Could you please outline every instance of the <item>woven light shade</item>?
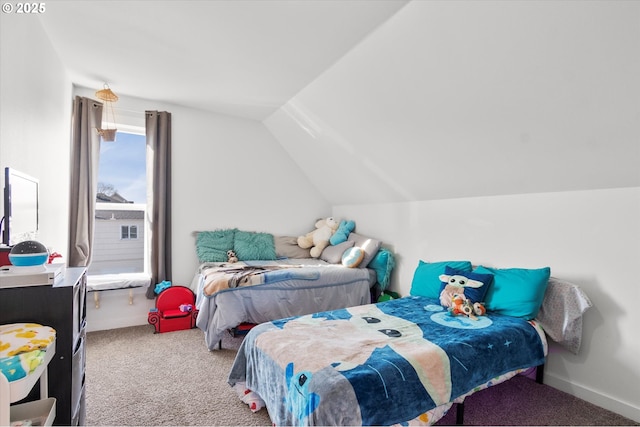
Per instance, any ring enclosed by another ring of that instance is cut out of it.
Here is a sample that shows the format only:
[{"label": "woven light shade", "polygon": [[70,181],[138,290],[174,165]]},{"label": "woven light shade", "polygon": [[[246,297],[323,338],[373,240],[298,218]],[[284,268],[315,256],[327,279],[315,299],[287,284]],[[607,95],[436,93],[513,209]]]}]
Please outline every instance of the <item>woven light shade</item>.
[{"label": "woven light shade", "polygon": [[94,95],[105,103],[104,110],[104,116],[103,120],[107,123],[107,128],[103,129],[96,129],[104,142],[111,142],[115,141],[117,129],[108,127],[108,123],[116,123],[115,114],[113,107],[113,103],[118,101],[118,97],[109,87],[105,82],[104,89],[98,90]]},{"label": "woven light shade", "polygon": [[118,97],[105,83],[105,88],[96,92],[96,94],[95,94],[97,98],[106,102],[117,102],[119,98]]},{"label": "woven light shade", "polygon": [[114,142],[116,139],[116,135],[117,129],[98,129],[98,134],[102,137],[103,141],[108,142]]}]

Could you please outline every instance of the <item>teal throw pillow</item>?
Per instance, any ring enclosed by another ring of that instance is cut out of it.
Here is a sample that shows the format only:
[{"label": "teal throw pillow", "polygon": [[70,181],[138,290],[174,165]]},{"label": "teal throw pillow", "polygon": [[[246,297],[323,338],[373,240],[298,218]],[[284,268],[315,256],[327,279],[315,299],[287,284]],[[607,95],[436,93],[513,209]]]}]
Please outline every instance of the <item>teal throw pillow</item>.
[{"label": "teal throw pillow", "polygon": [[388,287],[392,271],[395,266],[395,259],[393,253],[385,248],[381,248],[371,261],[368,266],[376,272],[377,276],[377,281],[380,285],[381,289],[384,290]]},{"label": "teal throw pillow", "polygon": [[488,310],[503,314],[530,320],[536,317],[542,303],[550,275],[550,268],[546,267],[538,269],[531,269],[515,268],[499,269],[479,266],[473,271],[482,274],[494,274],[494,283],[489,289],[485,298],[485,305]]},{"label": "teal throw pillow", "polygon": [[234,245],[234,249],[239,260],[273,260],[277,259],[273,234],[264,233],[241,231],[237,231],[235,235]]},{"label": "teal throw pillow", "polygon": [[412,280],[410,294],[414,296],[423,296],[438,299],[442,283],[439,276],[445,273],[445,267],[448,266],[460,271],[472,271],[472,265],[470,261],[448,261],[434,262],[430,263],[420,260],[415,272]]},{"label": "teal throw pillow", "polygon": [[440,276],[441,282],[441,293],[448,285],[457,288],[462,288],[465,297],[473,303],[480,302],[484,302],[486,294],[493,280],[493,274],[483,274],[473,271],[467,271],[454,269],[449,266],[445,266],[444,275]]},{"label": "teal throw pillow", "polygon": [[205,231],[197,233],[196,244],[196,252],[200,262],[227,262],[227,251],[233,249],[234,249],[234,237],[237,229],[233,229],[222,229],[211,231]]},{"label": "teal throw pillow", "polygon": [[330,238],[329,241],[331,245],[337,245],[343,242],[347,241],[349,235],[355,228],[355,222],[351,220],[347,221],[343,219],[340,223],[338,228]]}]

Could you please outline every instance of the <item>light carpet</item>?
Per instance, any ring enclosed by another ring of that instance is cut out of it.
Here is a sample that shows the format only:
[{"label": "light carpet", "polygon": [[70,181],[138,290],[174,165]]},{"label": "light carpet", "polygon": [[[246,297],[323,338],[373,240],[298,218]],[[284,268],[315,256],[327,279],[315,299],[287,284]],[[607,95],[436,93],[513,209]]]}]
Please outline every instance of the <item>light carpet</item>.
[{"label": "light carpet", "polygon": [[95,426],[102,425],[114,425],[125,426],[142,425],[164,426],[168,425],[253,426],[272,426],[271,421],[265,409],[253,414],[246,404],[240,401],[235,392],[226,381],[241,339],[229,337],[223,338],[223,350],[207,351],[202,330],[195,329],[155,334],[152,325],[147,325],[87,333],[86,380],[86,424]]},{"label": "light carpet", "polygon": [[[203,332],[197,329],[155,334],[152,325],[147,325],[87,333],[86,386],[86,424],[92,426],[116,425],[121,426],[149,425],[160,426],[272,426],[266,408],[254,413],[242,402],[226,381],[237,350],[243,338],[224,337],[222,350],[207,351]],[[536,383],[526,377],[518,377],[475,394],[465,400],[465,425],[640,425],[633,421],[548,386]],[[443,425],[455,423],[455,405],[450,412],[436,424]]]}]

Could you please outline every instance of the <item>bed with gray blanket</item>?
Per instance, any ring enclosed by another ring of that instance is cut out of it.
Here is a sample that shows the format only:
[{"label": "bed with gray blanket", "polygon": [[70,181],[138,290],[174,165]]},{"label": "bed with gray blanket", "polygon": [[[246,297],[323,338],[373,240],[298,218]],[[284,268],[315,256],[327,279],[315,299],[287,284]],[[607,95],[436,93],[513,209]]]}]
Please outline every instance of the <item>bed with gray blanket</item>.
[{"label": "bed with gray blanket", "polygon": [[[319,259],[311,258],[308,251],[297,247],[296,237],[274,236],[264,233],[254,233],[234,230],[232,239],[224,239],[230,231],[218,230],[214,232],[199,232],[196,250],[201,261],[190,286],[196,295],[197,318],[196,326],[204,331],[206,345],[211,350],[216,349],[222,337],[227,331],[244,323],[257,324],[283,318],[371,303],[371,287],[378,281],[378,274],[374,268],[349,268],[342,265],[340,259],[346,247],[355,245],[355,240],[342,246],[338,245],[327,247]],[[233,247],[240,261],[232,263],[218,260],[226,256],[226,250]],[[379,244],[369,258],[374,258],[380,250]],[[220,253],[217,260],[213,249]]]}]

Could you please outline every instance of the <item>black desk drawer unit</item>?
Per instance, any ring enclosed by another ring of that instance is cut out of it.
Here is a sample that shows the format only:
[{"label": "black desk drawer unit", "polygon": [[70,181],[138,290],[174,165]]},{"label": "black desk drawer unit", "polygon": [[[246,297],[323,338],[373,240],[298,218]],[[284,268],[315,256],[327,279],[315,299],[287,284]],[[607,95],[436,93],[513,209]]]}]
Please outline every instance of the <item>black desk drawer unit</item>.
[{"label": "black desk drawer unit", "polygon": [[[56,331],[56,353],[49,365],[48,374],[49,397],[56,397],[56,417],[53,425],[85,425],[85,391],[86,317],[86,268],[67,268],[64,273],[64,278],[54,285],[45,285],[8,288],[0,288],[0,324],[23,322],[33,322],[53,327]],[[39,398],[36,392],[35,399]],[[26,400],[32,399],[29,395]]]}]

